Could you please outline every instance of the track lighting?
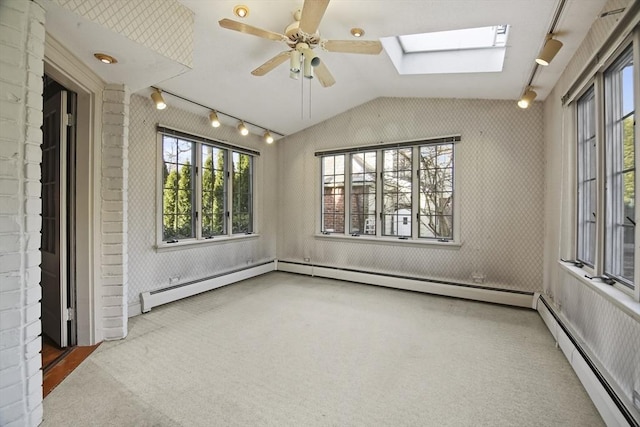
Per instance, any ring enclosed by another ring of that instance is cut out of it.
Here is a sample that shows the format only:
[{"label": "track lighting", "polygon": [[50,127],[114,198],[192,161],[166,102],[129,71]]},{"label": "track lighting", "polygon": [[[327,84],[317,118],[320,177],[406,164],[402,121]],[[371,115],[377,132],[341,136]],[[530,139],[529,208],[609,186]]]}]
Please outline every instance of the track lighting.
[{"label": "track lighting", "polygon": [[216,128],[220,126],[220,122],[217,115],[216,111],[211,111],[209,115],[209,119],[212,127]]},{"label": "track lighting", "polygon": [[266,143],[269,144],[273,143],[274,139],[270,132],[267,130],[266,132],[265,130],[264,136],[263,136]]},{"label": "track lighting", "polygon": [[158,110],[162,110],[166,108],[167,104],[165,102],[159,89],[155,89],[155,90],[151,95],[152,100],[154,101]]},{"label": "track lighting", "polygon": [[518,102],[518,106],[521,108],[526,109],[533,101],[536,97],[537,93],[530,88],[532,87],[528,87],[521,98]]},{"label": "track lighting", "polygon": [[241,135],[245,136],[248,135],[249,131],[245,125],[244,122],[240,121],[237,127],[237,128]]},{"label": "track lighting", "polygon": [[553,37],[550,33],[547,38],[543,47],[535,61],[540,65],[544,66],[548,66],[553,59],[562,47],[563,43],[556,39],[552,38]]},{"label": "track lighting", "polygon": [[[199,103],[172,92],[164,91],[157,87],[151,86],[152,91],[151,97],[155,104],[157,109],[164,109],[167,105],[163,98],[163,94],[168,95],[201,107],[208,111],[208,118],[212,127],[217,128],[221,126],[221,123],[219,119],[219,114],[238,121],[237,128],[240,134],[244,136],[248,135],[250,133],[245,123],[245,121],[240,118],[220,111],[212,108],[209,106]],[[282,133],[274,131],[270,131],[266,128],[254,123],[246,122],[250,125],[264,131],[263,135],[265,142],[271,144],[274,140],[272,133],[281,136],[286,136]],[[300,73],[296,73],[298,76]]]}]

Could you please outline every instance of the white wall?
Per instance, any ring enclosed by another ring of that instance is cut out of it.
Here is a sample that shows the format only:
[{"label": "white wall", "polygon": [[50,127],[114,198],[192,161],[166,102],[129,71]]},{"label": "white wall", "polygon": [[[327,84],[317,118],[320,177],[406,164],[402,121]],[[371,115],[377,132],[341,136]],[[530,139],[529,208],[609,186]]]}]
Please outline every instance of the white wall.
[{"label": "white wall", "polygon": [[[557,310],[603,374],[631,408],[633,389],[640,391],[640,311],[637,302],[635,311],[624,307],[619,302],[626,299],[621,292],[614,294],[614,290],[586,280],[583,272],[571,273],[558,262],[560,257],[571,258],[575,256],[575,131],[574,111],[571,105],[562,105],[561,98],[574,83],[579,75],[610,34],[623,35],[623,28],[617,28],[621,15],[596,20],[590,31],[544,103],[545,135],[545,191],[544,292],[552,298]],[[610,0],[602,11],[608,11],[626,7],[634,3],[629,0]],[[636,407],[636,416],[640,413]]]},{"label": "white wall", "polygon": [[[246,266],[249,259],[256,262],[275,258],[276,236],[276,153],[275,145],[266,145],[258,135],[240,136],[235,128],[223,125],[219,128],[212,128],[208,121],[208,110],[197,113],[186,111],[175,106],[175,98],[165,95],[168,106],[165,110],[157,110],[148,97],[133,95],[131,99],[129,133],[128,265],[129,289],[128,293],[129,317],[140,313],[140,293],[169,286],[169,278],[179,276],[182,282],[203,278],[236,268]],[[156,212],[157,136],[156,127],[158,123],[190,133],[235,144],[261,152],[255,163],[255,204],[256,230],[260,237],[207,244],[203,246],[181,249],[169,252],[156,252]]]},{"label": "white wall", "polygon": [[42,398],[40,299],[40,230],[41,226],[40,173],[42,131],[42,82],[45,32],[45,11],[33,1],[2,1],[0,5],[0,46],[2,53],[0,60],[0,212],[0,426],[37,426],[42,418]]},{"label": "white wall", "polygon": [[[280,206],[278,237],[278,259],[301,261],[307,256],[314,263],[380,272],[449,280],[470,281],[473,272],[486,275],[486,286],[532,291],[540,291],[542,283],[543,207],[544,152],[542,106],[538,102],[526,110],[519,109],[514,101],[394,98],[380,98],[355,108],[279,142],[279,172],[278,183]],[[320,211],[320,160],[313,155],[318,150],[451,135],[461,134],[461,142],[455,146],[455,178],[459,191],[453,196],[459,198],[461,247],[451,248],[397,244],[384,244],[317,237]]]}]

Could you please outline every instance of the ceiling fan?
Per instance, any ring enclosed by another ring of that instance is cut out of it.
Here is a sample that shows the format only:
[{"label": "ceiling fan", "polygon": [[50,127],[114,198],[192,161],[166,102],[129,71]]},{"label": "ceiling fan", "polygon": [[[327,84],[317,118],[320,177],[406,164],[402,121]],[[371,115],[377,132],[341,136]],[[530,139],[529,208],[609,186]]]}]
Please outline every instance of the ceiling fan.
[{"label": "ceiling fan", "polygon": [[317,30],[330,0],[305,0],[302,9],[295,12],[294,17],[295,21],[286,28],[283,34],[277,33],[225,18],[219,21],[219,25],[224,28],[276,41],[284,41],[290,49],[282,52],[267,61],[250,73],[256,76],[263,76],[289,59],[291,76],[296,79],[301,72],[307,78],[313,78],[314,73],[323,87],[332,86],[336,81],[323,61],[312,50],[318,46],[325,51],[346,53],[369,54],[379,54],[382,50],[382,45],[379,41],[357,40],[322,40]]}]

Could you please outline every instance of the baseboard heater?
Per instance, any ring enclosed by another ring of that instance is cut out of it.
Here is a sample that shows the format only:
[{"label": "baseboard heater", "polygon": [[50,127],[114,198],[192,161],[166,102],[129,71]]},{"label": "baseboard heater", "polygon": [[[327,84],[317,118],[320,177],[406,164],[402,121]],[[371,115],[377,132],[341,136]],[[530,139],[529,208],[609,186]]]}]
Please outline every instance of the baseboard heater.
[{"label": "baseboard heater", "polygon": [[437,280],[381,273],[374,273],[358,270],[278,260],[276,266],[276,270],[287,272],[336,279],[340,280],[432,294],[500,304],[534,309],[538,293],[504,289],[480,286],[458,282]]},{"label": "baseboard heater", "polygon": [[271,260],[263,263],[251,265],[241,269],[237,269],[200,279],[148,292],[144,292],[140,294],[142,311],[144,313],[148,312],[154,307],[224,286],[270,272],[275,269],[275,261]]},{"label": "baseboard heater", "polygon": [[640,427],[640,415],[632,407],[632,403],[625,403],[621,396],[608,381],[571,331],[564,320],[556,311],[552,303],[548,302],[545,297],[541,295],[538,300],[541,304],[536,303],[536,308],[548,328],[586,390],[607,426],[625,426]]}]

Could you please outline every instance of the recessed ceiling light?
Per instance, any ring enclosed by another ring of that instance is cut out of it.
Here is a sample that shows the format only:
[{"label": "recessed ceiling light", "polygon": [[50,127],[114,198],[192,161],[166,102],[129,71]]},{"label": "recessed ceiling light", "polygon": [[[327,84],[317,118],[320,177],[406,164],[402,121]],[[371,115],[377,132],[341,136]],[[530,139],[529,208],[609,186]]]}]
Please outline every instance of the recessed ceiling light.
[{"label": "recessed ceiling light", "polygon": [[235,15],[241,18],[246,18],[249,14],[249,10],[248,6],[242,5],[236,5],[233,10]]},{"label": "recessed ceiling light", "polygon": [[352,28],[350,31],[351,34],[355,37],[362,37],[364,34],[364,30],[360,28]]},{"label": "recessed ceiling light", "polygon": [[114,64],[118,62],[117,59],[109,55],[102,53],[96,53],[95,52],[94,57],[103,63],[108,64]]}]

